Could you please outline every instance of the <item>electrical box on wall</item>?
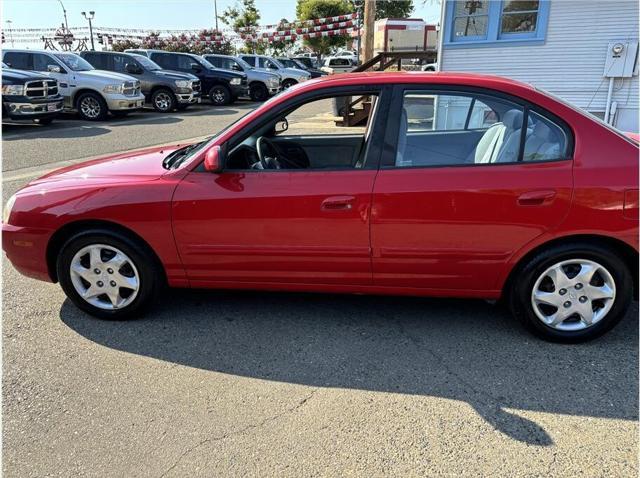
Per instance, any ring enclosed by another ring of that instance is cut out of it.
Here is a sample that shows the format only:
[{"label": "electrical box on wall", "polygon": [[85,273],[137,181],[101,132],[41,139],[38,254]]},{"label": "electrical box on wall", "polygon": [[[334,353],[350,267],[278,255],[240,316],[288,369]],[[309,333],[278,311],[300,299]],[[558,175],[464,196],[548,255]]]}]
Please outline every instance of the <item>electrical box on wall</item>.
[{"label": "electrical box on wall", "polygon": [[612,78],[617,78],[632,77],[634,73],[636,64],[638,59],[638,41],[625,40],[611,41],[608,46],[604,72],[604,77]]}]

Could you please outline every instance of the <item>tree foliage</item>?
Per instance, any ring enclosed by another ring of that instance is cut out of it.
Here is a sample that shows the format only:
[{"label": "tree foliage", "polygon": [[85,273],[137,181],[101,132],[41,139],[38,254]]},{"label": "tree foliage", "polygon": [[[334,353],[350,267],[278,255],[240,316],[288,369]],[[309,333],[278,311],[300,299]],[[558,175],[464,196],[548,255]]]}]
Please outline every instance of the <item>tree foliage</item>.
[{"label": "tree foliage", "polygon": [[[251,33],[242,31],[246,29],[252,29],[253,32],[258,25],[261,17],[259,11],[255,5],[255,0],[238,0],[235,5],[229,7],[223,11],[222,15],[218,17],[222,22],[229,26],[238,33]],[[259,53],[266,48],[260,41],[256,44],[250,41],[245,41],[245,50],[250,52],[254,50]]]},{"label": "tree foliage", "polygon": [[173,35],[168,38],[161,38],[159,33],[152,33],[145,39],[141,41],[126,40],[114,43],[113,48],[114,51],[123,51],[127,49],[143,48],[154,49],[176,52],[194,53],[199,55],[212,53],[225,54],[233,54],[233,48],[231,42],[227,40],[222,43],[211,43],[207,44],[206,41],[199,40],[199,37],[203,36],[207,37],[216,36],[215,30],[201,30],[195,38],[188,37],[184,35],[179,36]]},{"label": "tree foliage", "polygon": [[[300,21],[329,17],[351,13],[353,12],[354,6],[350,0],[298,0],[296,8],[297,19]],[[331,51],[346,44],[350,37],[347,35],[332,36],[312,38],[304,40],[304,44],[310,48],[317,54],[325,55],[331,53]]]},{"label": "tree foliage", "polygon": [[[412,0],[375,0],[376,6],[375,19],[394,18],[408,18],[414,12],[414,5]],[[353,7],[353,9],[359,13],[361,18],[363,18],[364,10],[364,4],[365,0],[351,0]]]}]

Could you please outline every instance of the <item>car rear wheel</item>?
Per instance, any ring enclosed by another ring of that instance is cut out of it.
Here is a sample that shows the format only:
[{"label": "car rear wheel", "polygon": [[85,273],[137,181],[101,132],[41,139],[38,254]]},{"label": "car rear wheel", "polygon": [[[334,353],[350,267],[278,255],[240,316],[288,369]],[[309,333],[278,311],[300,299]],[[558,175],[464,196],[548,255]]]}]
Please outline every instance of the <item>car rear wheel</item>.
[{"label": "car rear wheel", "polygon": [[288,80],[284,80],[282,84],[283,89],[287,89],[297,84],[297,81],[290,79],[286,79]]},{"label": "car rear wheel", "polygon": [[156,111],[165,113],[170,112],[174,109],[176,102],[175,97],[171,91],[167,89],[162,88],[157,90],[153,93],[151,98],[153,107]]},{"label": "car rear wheel", "polygon": [[261,83],[254,83],[250,85],[250,97],[252,101],[265,101],[268,97],[268,91],[265,85]]},{"label": "car rear wheel", "polygon": [[209,93],[209,97],[212,103],[217,106],[222,106],[230,104],[232,101],[232,96],[230,90],[226,86],[222,85],[215,85],[210,89]]},{"label": "car rear wheel", "polygon": [[605,247],[589,243],[575,243],[553,247],[538,254],[526,263],[522,269],[515,274],[510,294],[510,304],[513,314],[521,320],[528,329],[545,340],[570,343],[583,342],[599,337],[618,323],[626,313],[632,300],[633,282],[629,268],[617,254]]},{"label": "car rear wheel", "polygon": [[143,246],[123,235],[106,230],[94,230],[72,236],[64,245],[58,257],[57,272],[60,283],[67,296],[77,307],[93,316],[103,319],[118,320],[132,318],[140,315],[154,300],[161,288],[163,273],[152,254]]},{"label": "car rear wheel", "polygon": [[105,100],[97,93],[91,92],[87,92],[80,95],[77,100],[77,109],[79,114],[83,119],[91,121],[97,121],[106,119],[108,113],[108,109]]}]

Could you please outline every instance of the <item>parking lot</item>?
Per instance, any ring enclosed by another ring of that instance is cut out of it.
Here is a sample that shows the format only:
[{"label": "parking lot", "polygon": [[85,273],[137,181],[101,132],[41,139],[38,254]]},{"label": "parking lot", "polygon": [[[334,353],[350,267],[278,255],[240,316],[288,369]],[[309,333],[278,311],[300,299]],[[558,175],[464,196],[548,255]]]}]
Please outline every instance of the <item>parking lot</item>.
[{"label": "parking lot", "polygon": [[[254,292],[171,291],[146,317],[130,322],[103,322],[77,311],[57,285],[38,282],[22,277],[3,258],[3,379],[4,475],[9,476],[511,476],[636,476],[638,472],[638,302],[617,328],[595,342],[571,346],[546,343],[532,337],[499,306],[480,301]],[[254,108],[256,103],[240,102],[220,109],[203,104],[182,112],[163,115],[150,111],[94,124],[67,117],[47,127],[35,125],[3,125],[3,202],[24,183],[56,167],[111,153],[209,136]]]}]

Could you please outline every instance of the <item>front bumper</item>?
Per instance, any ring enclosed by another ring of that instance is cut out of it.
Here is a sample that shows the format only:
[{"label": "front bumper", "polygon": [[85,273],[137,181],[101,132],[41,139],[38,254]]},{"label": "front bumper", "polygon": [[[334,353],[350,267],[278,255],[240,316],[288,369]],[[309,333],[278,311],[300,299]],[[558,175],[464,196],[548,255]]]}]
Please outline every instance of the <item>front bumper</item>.
[{"label": "front bumper", "polygon": [[108,109],[113,111],[134,110],[143,108],[145,100],[145,96],[141,93],[138,95],[132,96],[128,96],[120,94],[104,94],[104,96]]},{"label": "front bumper", "polygon": [[201,102],[201,95],[200,91],[193,91],[190,93],[175,93],[176,99],[179,104],[193,104]]},{"label": "front bumper", "polygon": [[24,97],[17,97],[13,100],[9,99],[3,102],[4,106],[9,118],[18,120],[21,119],[38,119],[56,116],[63,110],[63,96],[43,99],[31,99]]},{"label": "front bumper", "polygon": [[2,223],[2,247],[8,259],[16,269],[20,273],[28,277],[49,282],[53,282],[48,269],[46,254],[47,245],[52,234],[49,230],[37,228],[21,227]]},{"label": "front bumper", "polygon": [[229,85],[230,87],[232,96],[236,98],[242,96],[248,96],[249,94],[249,89],[248,85],[244,84],[240,84],[242,85]]}]

